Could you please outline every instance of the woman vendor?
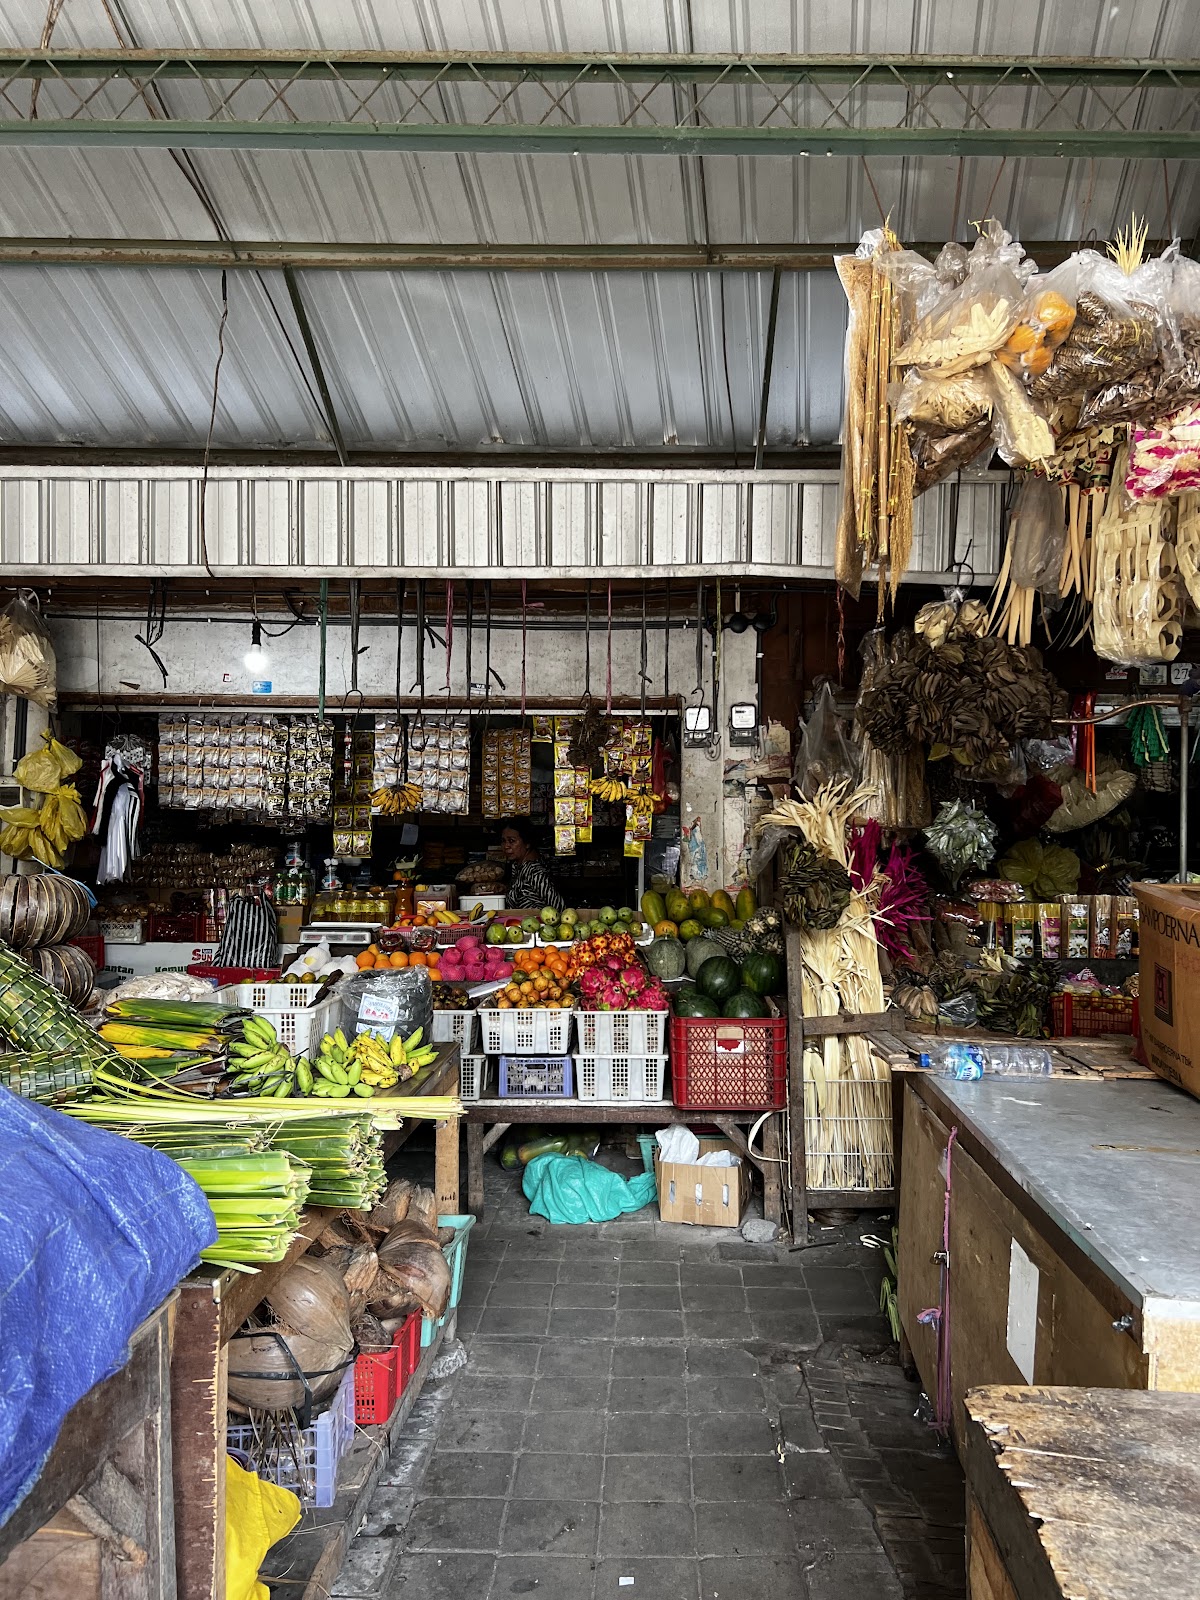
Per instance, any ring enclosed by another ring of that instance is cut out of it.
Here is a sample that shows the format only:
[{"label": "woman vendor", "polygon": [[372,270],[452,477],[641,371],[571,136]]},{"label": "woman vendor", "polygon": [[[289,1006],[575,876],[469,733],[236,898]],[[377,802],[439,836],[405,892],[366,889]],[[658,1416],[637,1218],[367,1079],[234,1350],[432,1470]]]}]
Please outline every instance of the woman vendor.
[{"label": "woman vendor", "polygon": [[514,819],[505,823],[501,832],[500,841],[504,856],[510,864],[510,881],[505,900],[506,908],[513,910],[539,910],[545,906],[561,912],[565,903],[544,866],[533,842],[528,821]]}]

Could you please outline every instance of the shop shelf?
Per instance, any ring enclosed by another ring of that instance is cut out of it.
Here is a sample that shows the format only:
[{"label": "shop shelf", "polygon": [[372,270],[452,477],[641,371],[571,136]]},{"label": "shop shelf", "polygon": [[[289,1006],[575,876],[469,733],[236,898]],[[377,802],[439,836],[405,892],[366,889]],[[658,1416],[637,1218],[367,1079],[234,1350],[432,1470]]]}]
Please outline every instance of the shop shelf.
[{"label": "shop shelf", "polygon": [[669,1013],[638,1011],[582,1011],[577,1012],[578,1028],[578,1051],[582,1054],[602,1056],[657,1056],[665,1053]]},{"label": "shop shelf", "polygon": [[513,1057],[501,1056],[499,1063],[500,1080],[499,1093],[501,1097],[570,1097],[573,1092],[573,1064],[571,1056],[527,1056]]},{"label": "shop shelf", "polygon": [[781,1108],[786,1102],[787,1074],[787,1018],[780,1015],[761,1019],[672,1018],[670,1026],[670,1053],[674,1105],[689,1110],[764,1110]]},{"label": "shop shelf", "polygon": [[482,1027],[484,1052],[488,1054],[527,1055],[562,1055],[568,1052],[574,1011],[568,1010],[517,1009],[481,1009],[478,1013]]},{"label": "shop shelf", "polygon": [[664,1055],[584,1055],[581,1050],[575,1057],[576,1092],[581,1100],[607,1100],[656,1102],[662,1100],[664,1076],[668,1058]]},{"label": "shop shelf", "polygon": [[287,1439],[266,1444],[256,1424],[234,1424],[227,1429],[227,1447],[243,1452],[252,1462],[259,1475],[296,1493],[303,1505],[326,1509],[334,1504],[338,1464],[351,1446],[355,1428],[355,1368],[349,1366],[328,1409],[307,1428],[289,1430]]},{"label": "shop shelf", "polygon": [[436,1043],[459,1043],[465,1053],[475,1045],[477,1012],[473,1010],[442,1010],[434,1009],[431,1040]]},{"label": "shop shelf", "polygon": [[438,1216],[439,1228],[450,1228],[454,1230],[454,1238],[442,1248],[451,1274],[451,1291],[446,1312],[439,1318],[423,1317],[421,1322],[420,1345],[425,1348],[432,1344],[439,1330],[459,1304],[465,1271],[469,1233],[476,1220],[473,1215],[447,1214]]}]

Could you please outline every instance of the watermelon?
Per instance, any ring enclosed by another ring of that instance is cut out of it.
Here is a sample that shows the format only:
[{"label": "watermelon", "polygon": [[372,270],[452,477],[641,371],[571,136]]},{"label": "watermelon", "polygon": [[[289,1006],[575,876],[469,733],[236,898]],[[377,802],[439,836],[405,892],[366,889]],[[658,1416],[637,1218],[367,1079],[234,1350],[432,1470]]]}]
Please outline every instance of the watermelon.
[{"label": "watermelon", "polygon": [[706,937],[700,937],[691,939],[687,946],[686,958],[688,976],[695,978],[701,967],[708,960],[716,956],[722,956],[724,952],[720,944]]},{"label": "watermelon", "polygon": [[721,1003],[721,1016],[731,1018],[762,1018],[769,1014],[764,999],[744,988],[738,990]]},{"label": "watermelon", "polygon": [[741,974],[738,965],[727,957],[719,955],[704,962],[696,977],[697,986],[701,992],[721,1004],[742,988]]},{"label": "watermelon", "polygon": [[644,953],[645,963],[652,974],[661,979],[676,979],[683,976],[686,968],[686,954],[685,947],[677,938],[656,938]]},{"label": "watermelon", "polygon": [[744,988],[757,995],[768,995],[777,993],[781,989],[783,980],[783,967],[777,956],[767,953],[753,953],[742,961],[742,979]]},{"label": "watermelon", "polygon": [[674,996],[673,1007],[675,1015],[682,1018],[716,1018],[720,1013],[717,1004],[711,999],[698,991],[695,984],[689,983],[683,985]]}]

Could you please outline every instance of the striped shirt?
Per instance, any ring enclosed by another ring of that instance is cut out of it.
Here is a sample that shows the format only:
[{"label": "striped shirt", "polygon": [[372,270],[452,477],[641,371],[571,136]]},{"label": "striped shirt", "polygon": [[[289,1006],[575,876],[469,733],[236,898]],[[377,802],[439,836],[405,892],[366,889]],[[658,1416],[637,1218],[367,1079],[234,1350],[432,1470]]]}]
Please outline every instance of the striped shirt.
[{"label": "striped shirt", "polygon": [[530,858],[512,865],[510,884],[506,897],[506,907],[510,909],[538,909],[549,906],[560,912],[566,903],[539,858]]}]

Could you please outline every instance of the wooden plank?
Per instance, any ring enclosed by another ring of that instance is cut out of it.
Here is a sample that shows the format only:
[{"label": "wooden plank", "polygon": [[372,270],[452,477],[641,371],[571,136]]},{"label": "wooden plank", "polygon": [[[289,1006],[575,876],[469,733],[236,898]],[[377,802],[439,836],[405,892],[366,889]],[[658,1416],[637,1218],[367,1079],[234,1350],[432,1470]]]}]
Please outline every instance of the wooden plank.
[{"label": "wooden plank", "polygon": [[998,1549],[976,1501],[972,1497],[968,1506],[966,1531],[967,1539],[968,1600],[1021,1600],[1006,1572]]},{"label": "wooden plank", "polygon": [[760,1169],[762,1174],[764,1195],[763,1200],[764,1218],[782,1226],[785,1220],[783,1212],[782,1151],[782,1116],[776,1115],[769,1118],[763,1128],[763,1146],[764,1156]]},{"label": "wooden plank", "polygon": [[223,1359],[220,1304],[211,1282],[189,1279],[181,1285],[176,1341],[171,1370],[171,1391],[177,1600],[225,1600],[225,1439],[227,1400],[227,1361]]},{"label": "wooden plank", "polygon": [[804,1113],[805,1103],[804,1076],[803,959],[799,930],[789,929],[786,935],[787,999],[789,1060],[788,1071],[788,1135],[792,1215],[792,1236],[795,1244],[806,1244],[809,1237]]},{"label": "wooden plank", "polygon": [[809,1189],[808,1194],[809,1210],[832,1209],[886,1210],[894,1208],[896,1201],[896,1191],[892,1189],[866,1191],[847,1189]]},{"label": "wooden plank", "polygon": [[[887,1029],[895,1020],[895,1013],[885,1011],[873,1013],[862,1013],[845,1012],[830,1016],[803,1016],[803,1034],[805,1038],[817,1038],[868,1035],[875,1029]],[[789,1013],[791,1007],[789,994]]]},{"label": "wooden plank", "polygon": [[158,1403],[157,1381],[169,1354],[171,1336],[178,1305],[178,1294],[174,1293],[137,1328],[131,1338],[129,1358],[120,1370],[88,1391],[66,1415],[57,1440],[33,1488],[0,1530],[0,1560],[48,1521],[87,1484],[124,1437],[141,1426]]},{"label": "wooden plank", "polygon": [[481,1221],[484,1214],[484,1124],[468,1121],[466,1132],[467,1142],[467,1209]]},{"label": "wooden plank", "polygon": [[464,1102],[464,1117],[468,1124],[504,1122],[569,1123],[579,1125],[604,1124],[661,1126],[674,1123],[711,1123],[716,1115],[735,1116],[739,1122],[753,1121],[763,1114],[761,1110],[736,1113],[701,1111],[677,1107],[668,1102],[604,1102],[582,1101],[573,1098],[507,1097]]},{"label": "wooden plank", "polygon": [[904,1161],[900,1176],[898,1275],[898,1302],[902,1327],[923,1386],[929,1395],[936,1394],[936,1333],[932,1326],[918,1322],[920,1313],[939,1304],[941,1271],[933,1258],[942,1247],[944,1184],[941,1168],[946,1148],[947,1130],[931,1108],[922,1103],[910,1085],[904,1089]]}]

